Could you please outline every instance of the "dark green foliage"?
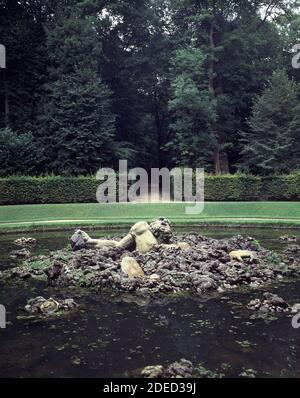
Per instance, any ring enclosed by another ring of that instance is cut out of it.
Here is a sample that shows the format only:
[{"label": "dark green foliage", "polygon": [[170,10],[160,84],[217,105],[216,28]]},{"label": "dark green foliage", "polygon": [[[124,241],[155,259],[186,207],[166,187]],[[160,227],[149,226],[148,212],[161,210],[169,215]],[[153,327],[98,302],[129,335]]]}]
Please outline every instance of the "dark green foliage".
[{"label": "dark green foliage", "polygon": [[115,117],[111,111],[111,92],[101,80],[98,74],[98,59],[101,55],[101,47],[97,41],[97,36],[90,20],[83,18],[77,9],[73,10],[68,9],[48,31],[47,48],[50,55],[50,78],[51,82],[45,85],[45,101],[40,119],[41,127],[39,140],[47,150],[47,170],[60,174],[73,175],[93,173],[103,166],[112,166],[114,157],[113,146],[115,135]]},{"label": "dark green foliage", "polygon": [[251,170],[267,173],[282,172],[289,170],[298,169],[300,166],[300,126],[299,109],[300,111],[298,96],[299,89],[296,83],[288,79],[287,75],[284,71],[280,71],[273,74],[270,84],[256,101],[253,109],[253,113],[249,120],[250,131],[242,134],[244,146],[242,153],[243,157],[243,165]]},{"label": "dark green foliage", "polygon": [[203,53],[198,48],[187,48],[176,51],[172,62],[171,97],[169,103],[169,108],[171,115],[171,121],[170,128],[174,134],[174,138],[167,143],[166,147],[172,155],[172,159],[175,165],[193,167],[202,167],[207,166],[211,162],[212,154],[216,139],[212,130],[211,126],[216,117],[216,109],[214,101],[205,82],[205,73],[203,65],[205,60]]},{"label": "dark green foliage", "polygon": [[300,172],[296,172],[298,173],[293,173],[289,175],[285,175],[281,176],[279,175],[275,177],[273,176],[263,177],[263,184],[262,191],[266,199],[279,200],[288,200],[299,201],[300,195]]},{"label": "dark green foliage", "polygon": [[237,174],[235,175],[226,175],[210,176],[206,176],[205,181],[205,199],[208,201],[241,201],[262,200],[263,198],[262,181],[261,177],[254,176],[250,175]]},{"label": "dark green foliage", "polygon": [[50,176],[46,177],[20,177],[0,178],[0,204],[15,204],[62,203],[70,203],[74,202],[83,203],[96,202],[96,193],[99,182],[93,177],[65,177]]},{"label": "dark green foliage", "polygon": [[[103,78],[112,90],[114,111],[117,116],[116,122],[117,134],[118,139],[130,142],[136,150],[136,158],[131,161],[129,165],[148,168],[166,165],[168,160],[163,149],[168,137],[168,109],[169,87],[168,75],[170,54],[173,45],[171,36],[167,34],[168,26],[168,21],[166,8],[168,1],[164,0],[105,0],[101,2],[95,2],[94,12],[101,12],[101,17],[96,24],[103,47],[103,56],[101,63],[103,70]],[[107,12],[102,14],[103,6]]]},{"label": "dark green foliage", "polygon": [[[94,176],[78,177],[67,177],[49,176],[47,177],[18,177],[0,178],[0,204],[25,204],[68,203],[89,203],[96,202],[96,193],[99,183]],[[290,200],[295,201],[300,200],[300,172],[295,174],[278,176],[262,177],[243,174],[214,176],[210,175],[206,176],[205,181],[205,201],[243,201],[266,200]]]},{"label": "dark green foliage", "polygon": [[[279,121],[271,110],[263,119],[258,112],[251,114],[256,97],[261,95],[273,72],[277,70],[287,70],[288,76],[296,82],[300,81],[298,70],[292,68],[292,48],[299,40],[299,11],[296,0],[260,0],[256,1],[220,0],[1,0],[0,5],[0,43],[7,46],[6,90],[2,70],[0,74],[0,128],[9,127],[17,133],[31,132],[45,158],[38,154],[38,166],[29,165],[22,173],[77,175],[94,173],[101,166],[117,166],[117,159],[128,159],[130,167],[169,167],[178,166],[205,167],[207,172],[224,173],[235,172],[242,168],[256,173],[289,172],[299,168],[299,139],[300,111],[299,98],[293,94],[293,105]],[[16,166],[2,171],[2,175],[20,173],[17,161]],[[272,105],[279,111],[281,96],[273,93]],[[9,112],[5,118],[4,94],[8,96]],[[265,149],[265,136],[268,141]],[[282,77],[283,86],[286,79]]]},{"label": "dark green foliage", "polygon": [[[199,101],[207,99],[207,90],[210,94],[210,102],[206,100],[206,107],[208,114],[206,119],[207,127],[202,130],[202,137],[207,137],[202,146],[202,154],[206,155],[207,149],[214,147],[214,156],[210,158],[210,167],[214,166],[215,173],[231,171],[239,156],[238,131],[242,129],[246,119],[250,113],[253,97],[261,88],[276,67],[280,53],[280,39],[275,27],[266,20],[262,20],[261,2],[221,1],[215,0],[205,1],[186,0],[171,2],[174,14],[176,43],[185,49],[188,55],[192,49],[202,53],[202,88],[198,95],[189,95],[189,102],[194,102],[194,109]],[[192,154],[201,148],[195,147],[193,138],[185,140],[182,136],[181,144],[186,146]],[[188,122],[185,128],[185,136],[197,136]],[[200,72],[195,62],[191,62],[188,72],[190,75],[194,64],[194,74]],[[184,128],[184,117],[179,117]],[[178,163],[182,159],[178,153]]]},{"label": "dark green foliage", "polygon": [[18,134],[8,128],[0,129],[0,157],[1,163],[0,176],[25,173],[27,174],[34,173],[37,169],[38,163],[42,158],[42,154],[30,133]]},{"label": "dark green foliage", "polygon": [[62,77],[48,86],[48,94],[51,101],[46,103],[42,120],[44,127],[41,131],[47,131],[50,135],[44,135],[40,139],[47,151],[49,162],[48,169],[58,174],[79,174],[96,172],[102,166],[111,166],[113,162],[113,143],[115,131],[114,122],[114,117],[111,112],[110,93],[106,86],[99,80],[95,72],[80,69],[73,73]]},{"label": "dark green foliage", "polygon": [[[9,107],[9,126],[15,131],[34,131],[40,98],[42,84],[47,80],[47,72],[48,58],[45,45],[46,37],[45,31],[43,26],[49,18],[54,9],[55,0],[22,1],[14,0],[4,0],[0,2],[0,42],[6,46],[7,54],[7,76]],[[4,107],[0,106],[0,128],[5,126]],[[4,95],[3,89],[2,74],[0,74],[0,98],[1,103]]]}]

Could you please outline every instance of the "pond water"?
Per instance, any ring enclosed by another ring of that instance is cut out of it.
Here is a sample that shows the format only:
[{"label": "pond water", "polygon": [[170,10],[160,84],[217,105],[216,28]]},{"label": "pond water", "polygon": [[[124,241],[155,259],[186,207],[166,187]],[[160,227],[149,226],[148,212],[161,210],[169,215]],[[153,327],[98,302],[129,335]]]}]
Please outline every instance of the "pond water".
[{"label": "pond water", "polygon": [[[0,377],[124,377],[135,375],[136,370],[148,365],[169,363],[184,358],[201,365],[204,376],[243,377],[300,377],[299,357],[300,353],[300,329],[292,329],[290,315],[273,316],[267,319],[253,319],[253,313],[244,307],[252,298],[261,297],[263,291],[274,291],[292,304],[300,302],[300,280],[278,284],[261,290],[254,290],[241,293],[234,292],[208,298],[185,297],[170,298],[157,302],[149,302],[145,299],[137,299],[129,294],[117,295],[102,295],[78,289],[56,289],[47,287],[43,281],[31,281],[5,285],[0,283],[0,301],[7,309],[7,329],[0,329]],[[54,296],[60,298],[72,297],[82,305],[80,310],[66,317],[53,320],[22,320],[24,306],[28,299],[39,295]],[[213,229],[201,228],[201,234],[218,238],[240,234],[254,236],[266,247],[280,252],[286,245],[278,240],[279,235],[290,234],[300,236],[300,230],[252,229]],[[67,246],[70,232],[42,232],[29,234],[39,240],[34,253],[44,253]],[[0,270],[15,265],[7,256],[14,247],[13,240],[24,234],[13,235],[0,235]],[[101,236],[101,232],[92,232],[91,236]]]}]

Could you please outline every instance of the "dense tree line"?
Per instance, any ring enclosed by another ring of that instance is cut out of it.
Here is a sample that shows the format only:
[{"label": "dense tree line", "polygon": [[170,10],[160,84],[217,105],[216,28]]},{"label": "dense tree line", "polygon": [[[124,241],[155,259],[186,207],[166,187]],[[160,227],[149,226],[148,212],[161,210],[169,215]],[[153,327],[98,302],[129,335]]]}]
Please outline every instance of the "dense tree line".
[{"label": "dense tree line", "polygon": [[0,145],[1,175],[51,173],[73,175],[93,173],[101,167],[117,166],[118,159],[127,159],[130,166],[147,167],[180,166],[201,167],[217,173],[243,170],[261,174],[291,171],[300,168],[300,70],[292,68],[292,48],[300,39],[300,16],[298,0],[42,0],[0,0],[0,43],[5,45],[7,50],[7,68],[5,77],[2,69],[0,92]]}]

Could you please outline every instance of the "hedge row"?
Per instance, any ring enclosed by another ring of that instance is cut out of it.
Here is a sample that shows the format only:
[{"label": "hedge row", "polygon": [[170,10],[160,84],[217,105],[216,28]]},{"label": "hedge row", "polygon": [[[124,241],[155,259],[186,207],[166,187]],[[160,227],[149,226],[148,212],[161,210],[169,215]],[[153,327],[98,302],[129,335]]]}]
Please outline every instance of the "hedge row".
[{"label": "hedge row", "polygon": [[[57,176],[41,177],[24,177],[16,177],[0,178],[0,204],[32,204],[55,203],[87,203],[96,202],[96,192],[100,182],[93,177],[61,177]],[[238,174],[234,175],[206,176],[205,183],[205,199],[208,201],[250,201],[259,200],[296,201],[300,200],[300,173],[296,173],[289,175],[263,177],[248,175],[242,175]]]},{"label": "hedge row", "polygon": [[205,180],[205,199],[208,201],[251,201],[255,200],[276,201],[296,201],[300,200],[300,172],[288,175],[277,175],[265,177],[239,174],[233,175],[207,176]]}]

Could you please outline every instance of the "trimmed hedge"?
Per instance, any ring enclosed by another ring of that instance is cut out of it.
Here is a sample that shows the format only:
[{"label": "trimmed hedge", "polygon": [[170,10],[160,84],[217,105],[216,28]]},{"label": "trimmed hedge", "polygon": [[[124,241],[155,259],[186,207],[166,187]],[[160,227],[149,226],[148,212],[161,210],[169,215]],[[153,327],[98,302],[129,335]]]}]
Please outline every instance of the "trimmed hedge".
[{"label": "trimmed hedge", "polygon": [[96,192],[99,182],[93,177],[79,177],[75,178],[71,177],[66,177],[50,176],[48,177],[16,177],[0,178],[0,204],[35,204],[58,203],[87,203],[96,201]]},{"label": "trimmed hedge", "polygon": [[[58,176],[38,177],[14,177],[0,178],[0,204],[35,204],[58,203],[89,203],[96,202],[96,192],[100,183],[94,176],[80,177],[62,177]],[[279,201],[296,201],[300,200],[300,172],[288,175],[262,177],[250,175],[237,174],[233,175],[222,175],[218,176],[208,175],[205,180],[205,199],[208,201],[243,201],[270,200]]]},{"label": "trimmed hedge", "polygon": [[205,181],[205,199],[208,201],[244,201],[259,200],[262,195],[262,178],[260,177],[249,175],[219,175],[217,176],[206,176]]}]

